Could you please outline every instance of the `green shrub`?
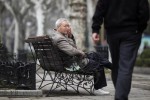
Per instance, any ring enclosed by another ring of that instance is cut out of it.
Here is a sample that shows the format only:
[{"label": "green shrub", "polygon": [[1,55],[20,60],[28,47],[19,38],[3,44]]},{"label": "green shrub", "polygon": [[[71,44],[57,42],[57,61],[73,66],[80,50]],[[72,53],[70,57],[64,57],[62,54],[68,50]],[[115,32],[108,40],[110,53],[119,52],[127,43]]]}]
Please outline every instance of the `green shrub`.
[{"label": "green shrub", "polygon": [[137,66],[142,66],[143,65],[143,61],[139,58],[137,58],[135,64]]},{"label": "green shrub", "polygon": [[141,67],[150,67],[150,58],[148,59],[136,59],[136,61],[135,65]]},{"label": "green shrub", "polygon": [[147,66],[150,67],[150,58],[147,58],[143,60],[143,66]]},{"label": "green shrub", "polygon": [[140,56],[141,59],[150,58],[150,49],[145,49]]},{"label": "green shrub", "polygon": [[142,66],[150,67],[150,49],[145,49],[142,53],[142,54],[137,57],[135,65],[137,66],[144,67]]}]

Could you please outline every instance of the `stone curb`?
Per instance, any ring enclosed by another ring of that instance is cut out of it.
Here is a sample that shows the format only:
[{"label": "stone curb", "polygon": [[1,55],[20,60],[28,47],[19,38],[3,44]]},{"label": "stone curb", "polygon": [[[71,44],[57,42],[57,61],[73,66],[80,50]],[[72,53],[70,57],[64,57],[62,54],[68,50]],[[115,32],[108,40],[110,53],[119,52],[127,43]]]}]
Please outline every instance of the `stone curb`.
[{"label": "stone curb", "polygon": [[3,96],[9,96],[7,97],[12,96],[10,97],[14,96],[17,97],[15,96],[19,96],[23,97],[21,96],[26,97],[34,97],[32,96],[37,97],[43,96],[42,95],[42,90],[0,90],[0,94],[1,98]]}]

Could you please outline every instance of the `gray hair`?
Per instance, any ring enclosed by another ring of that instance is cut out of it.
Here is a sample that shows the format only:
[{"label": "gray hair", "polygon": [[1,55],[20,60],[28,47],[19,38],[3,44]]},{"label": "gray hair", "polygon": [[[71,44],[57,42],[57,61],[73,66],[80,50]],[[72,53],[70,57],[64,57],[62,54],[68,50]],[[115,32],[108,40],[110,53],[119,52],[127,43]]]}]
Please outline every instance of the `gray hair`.
[{"label": "gray hair", "polygon": [[56,29],[60,26],[63,21],[67,21],[70,25],[69,21],[65,18],[61,18],[57,19],[57,21],[55,23],[55,27]]}]

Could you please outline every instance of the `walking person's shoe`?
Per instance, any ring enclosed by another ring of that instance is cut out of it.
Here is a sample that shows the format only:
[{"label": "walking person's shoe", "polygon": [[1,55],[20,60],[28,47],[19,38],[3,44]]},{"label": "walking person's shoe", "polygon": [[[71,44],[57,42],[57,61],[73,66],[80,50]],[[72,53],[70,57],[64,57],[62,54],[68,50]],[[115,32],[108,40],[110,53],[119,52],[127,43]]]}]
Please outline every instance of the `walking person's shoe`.
[{"label": "walking person's shoe", "polygon": [[109,95],[111,93],[107,91],[106,91],[103,89],[97,89],[99,90],[94,90],[94,94],[97,95]]}]

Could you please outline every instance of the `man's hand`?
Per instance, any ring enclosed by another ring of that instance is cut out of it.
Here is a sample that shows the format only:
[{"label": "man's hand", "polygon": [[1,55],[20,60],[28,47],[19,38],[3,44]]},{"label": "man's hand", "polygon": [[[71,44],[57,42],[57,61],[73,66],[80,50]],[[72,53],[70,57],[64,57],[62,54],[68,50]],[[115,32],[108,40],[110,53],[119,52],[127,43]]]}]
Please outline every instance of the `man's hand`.
[{"label": "man's hand", "polygon": [[67,32],[68,37],[71,38],[72,36],[72,32],[70,27]]},{"label": "man's hand", "polygon": [[98,44],[100,41],[100,37],[98,33],[93,33],[92,36],[92,38],[94,42],[94,44]]}]

